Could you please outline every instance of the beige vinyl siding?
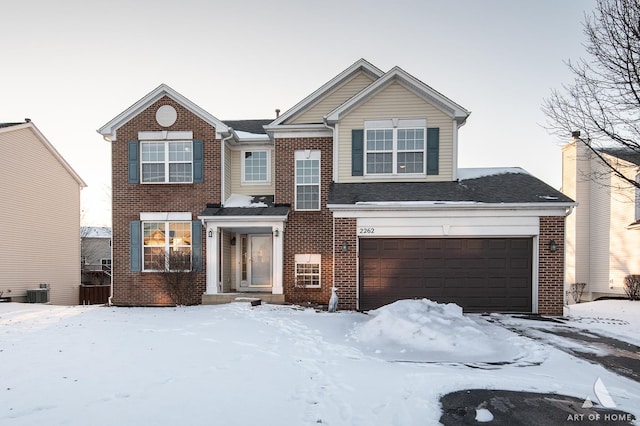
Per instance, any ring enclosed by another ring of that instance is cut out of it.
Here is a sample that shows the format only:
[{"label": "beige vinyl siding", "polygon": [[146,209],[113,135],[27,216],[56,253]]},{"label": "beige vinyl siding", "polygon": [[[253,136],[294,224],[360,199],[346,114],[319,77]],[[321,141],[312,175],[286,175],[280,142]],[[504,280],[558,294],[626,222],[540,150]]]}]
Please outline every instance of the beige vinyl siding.
[{"label": "beige vinyl siding", "polygon": [[232,150],[230,155],[231,159],[231,165],[230,169],[231,179],[231,193],[245,195],[274,195],[275,193],[274,175],[275,165],[274,151],[269,147],[256,147],[252,148],[247,148],[246,151],[255,150],[269,150],[270,164],[270,184],[256,184],[252,185],[242,184],[242,151],[238,150]]},{"label": "beige vinyl siding", "polygon": [[231,236],[236,235],[230,232],[222,230],[221,233],[222,243],[221,241],[222,261],[222,275],[223,279],[222,284],[222,292],[230,292],[232,288],[231,285],[232,277],[231,279],[232,263],[232,251],[235,247],[231,246],[230,242]]},{"label": "beige vinyl siding", "polygon": [[80,284],[80,185],[43,144],[30,128],[18,130],[0,133],[0,213],[0,227],[2,234],[0,245],[0,290],[17,301],[23,301],[28,289],[38,288],[41,283],[48,283],[50,287],[50,303],[58,305],[78,305],[78,288]]},{"label": "beige vinyl siding", "polygon": [[[338,173],[338,179],[339,183],[370,181],[414,181],[418,180],[431,181],[449,181],[453,179],[454,156],[453,147],[453,119],[423,99],[395,82],[385,88],[340,120],[339,124]],[[415,177],[406,178],[386,177],[376,178],[356,176],[351,176],[351,129],[364,129],[364,120],[381,120],[390,118],[411,119],[426,119],[428,128],[440,128],[439,155],[439,176],[431,175],[416,179]]]},{"label": "beige vinyl siding", "polygon": [[224,193],[221,201],[223,202],[231,195],[232,191],[232,152],[229,147],[225,145],[224,170],[224,176],[225,180],[223,189]]},{"label": "beige vinyl siding", "polygon": [[[620,178],[612,176],[610,191],[610,216],[609,232],[610,236],[608,249],[609,261],[608,292],[624,294],[624,279],[627,274],[640,274],[640,262],[638,262],[638,247],[640,247],[640,231],[626,229],[626,227],[635,221],[635,189]],[[639,169],[628,162],[625,166],[618,167],[629,178],[634,179]]]},{"label": "beige vinyl siding", "polygon": [[287,122],[286,124],[313,124],[322,123],[324,115],[330,112],[339,106],[369,85],[374,81],[370,76],[360,71],[350,79],[334,90],[308,109],[298,116]]},{"label": "beige vinyl siding", "polygon": [[[590,248],[589,239],[590,205],[590,181],[584,176],[590,173],[590,161],[589,156],[584,147],[571,143],[563,148],[562,175],[563,173],[562,192],[579,203],[566,219],[566,243],[565,247],[566,259],[566,281],[567,285],[578,282],[589,282]],[[578,159],[578,148],[580,148],[580,156]]]}]

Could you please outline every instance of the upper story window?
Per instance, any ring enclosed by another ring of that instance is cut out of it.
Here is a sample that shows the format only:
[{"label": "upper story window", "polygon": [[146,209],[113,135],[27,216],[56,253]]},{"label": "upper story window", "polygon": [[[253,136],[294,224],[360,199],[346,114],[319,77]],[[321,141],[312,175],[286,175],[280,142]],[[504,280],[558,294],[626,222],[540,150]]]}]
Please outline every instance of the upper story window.
[{"label": "upper story window", "polygon": [[179,141],[141,141],[141,177],[142,183],[189,183],[193,182],[193,142],[189,140],[183,140]]},{"label": "upper story window", "polygon": [[295,152],[295,206],[296,210],[320,210],[320,150],[304,150]]},{"label": "upper story window", "polygon": [[257,150],[255,151],[244,151],[242,154],[242,183],[248,184],[270,183],[269,150]]},{"label": "upper story window", "polygon": [[425,174],[426,142],[426,120],[404,120],[394,119],[392,120],[366,121],[364,134],[365,158],[365,174],[372,175],[382,175]]},{"label": "upper story window", "polygon": [[[636,187],[635,190],[635,221],[640,221],[640,188]],[[640,183],[640,174],[637,174],[635,178],[636,182]]]}]

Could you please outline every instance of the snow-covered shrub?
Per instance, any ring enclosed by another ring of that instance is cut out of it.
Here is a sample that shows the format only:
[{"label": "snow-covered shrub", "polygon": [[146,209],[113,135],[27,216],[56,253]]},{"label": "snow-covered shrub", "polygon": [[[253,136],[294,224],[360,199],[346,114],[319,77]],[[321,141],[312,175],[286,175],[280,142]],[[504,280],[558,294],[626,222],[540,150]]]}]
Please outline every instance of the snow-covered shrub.
[{"label": "snow-covered shrub", "polygon": [[570,294],[572,298],[575,303],[580,303],[582,295],[587,284],[585,283],[572,283],[569,287],[568,293]]},{"label": "snow-covered shrub", "polygon": [[640,275],[626,275],[624,282],[624,288],[627,295],[631,300],[640,300]]}]

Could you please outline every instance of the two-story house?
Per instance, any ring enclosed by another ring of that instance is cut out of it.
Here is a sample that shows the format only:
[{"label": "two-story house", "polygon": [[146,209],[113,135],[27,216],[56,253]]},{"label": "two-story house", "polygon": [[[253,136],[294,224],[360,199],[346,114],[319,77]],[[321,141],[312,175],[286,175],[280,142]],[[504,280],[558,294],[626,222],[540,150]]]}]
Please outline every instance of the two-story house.
[{"label": "two-story house", "polygon": [[[28,119],[21,123],[0,123],[0,228],[3,234],[0,243],[0,294],[14,302],[47,302],[57,305],[77,305],[81,275],[80,256],[80,193],[86,184],[32,121]],[[46,209],[46,221],[42,216]]]},{"label": "two-story house", "polygon": [[[627,275],[640,274],[640,265],[637,247],[640,247],[640,190],[633,187],[612,172],[604,163],[580,138],[580,133],[576,132],[572,141],[562,148],[563,170],[562,191],[578,203],[574,213],[567,219],[566,238],[566,248],[567,261],[566,276],[567,290],[572,294],[572,284],[583,283],[582,300],[595,300],[601,297],[625,297],[624,280]],[[640,154],[631,150],[604,148],[598,150],[599,154],[629,179],[640,181]]]},{"label": "two-story house", "polygon": [[402,298],[429,298],[437,301],[458,303],[467,311],[504,311],[561,314],[563,305],[564,221],[574,204],[572,200],[521,169],[458,169],[458,131],[465,123],[470,112],[398,67],[386,72],[361,59],[274,120],[221,121],[166,85],[161,85],[98,130],[112,144],[113,178],[113,303],[125,305],[162,305],[171,303],[154,273],[154,259],[169,252],[190,254],[203,304],[254,291],[266,300],[326,304],[335,285],[342,308],[368,310]]}]

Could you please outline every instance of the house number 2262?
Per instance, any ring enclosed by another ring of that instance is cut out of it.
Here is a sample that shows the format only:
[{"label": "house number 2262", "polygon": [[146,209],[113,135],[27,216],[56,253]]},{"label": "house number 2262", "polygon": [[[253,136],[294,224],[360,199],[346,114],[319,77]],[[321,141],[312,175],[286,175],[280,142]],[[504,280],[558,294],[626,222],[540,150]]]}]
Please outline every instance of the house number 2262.
[{"label": "house number 2262", "polygon": [[375,232],[375,228],[371,227],[362,227],[358,229],[358,234],[374,234]]}]

